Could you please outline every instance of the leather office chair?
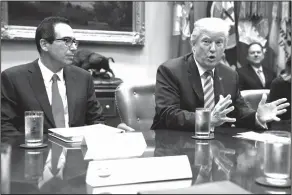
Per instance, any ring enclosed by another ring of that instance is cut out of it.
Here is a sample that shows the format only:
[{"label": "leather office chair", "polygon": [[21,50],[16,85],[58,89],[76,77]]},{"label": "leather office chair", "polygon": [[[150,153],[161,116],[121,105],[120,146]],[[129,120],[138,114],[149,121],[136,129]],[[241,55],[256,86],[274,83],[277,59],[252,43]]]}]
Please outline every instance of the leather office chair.
[{"label": "leather office chair", "polygon": [[121,83],[117,88],[115,94],[115,99],[118,112],[122,123],[118,125],[118,128],[124,129],[129,131],[133,131],[135,130],[140,131],[149,130],[152,124],[155,113],[155,81],[149,81],[142,83]]},{"label": "leather office chair", "polygon": [[258,105],[261,99],[263,94],[265,93],[268,97],[270,90],[268,89],[260,89],[256,90],[243,90],[242,89],[241,94],[245,100],[250,106],[252,108],[255,110],[257,110]]}]

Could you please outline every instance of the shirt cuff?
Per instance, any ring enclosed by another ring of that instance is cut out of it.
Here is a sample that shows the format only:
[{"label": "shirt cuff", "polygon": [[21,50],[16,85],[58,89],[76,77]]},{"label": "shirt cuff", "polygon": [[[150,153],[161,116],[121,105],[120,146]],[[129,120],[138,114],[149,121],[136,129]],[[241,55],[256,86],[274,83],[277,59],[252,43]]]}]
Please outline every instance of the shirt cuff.
[{"label": "shirt cuff", "polygon": [[256,124],[261,127],[265,129],[269,129],[268,128],[266,123],[261,123],[258,118],[258,114],[257,111],[255,115],[256,119]]}]

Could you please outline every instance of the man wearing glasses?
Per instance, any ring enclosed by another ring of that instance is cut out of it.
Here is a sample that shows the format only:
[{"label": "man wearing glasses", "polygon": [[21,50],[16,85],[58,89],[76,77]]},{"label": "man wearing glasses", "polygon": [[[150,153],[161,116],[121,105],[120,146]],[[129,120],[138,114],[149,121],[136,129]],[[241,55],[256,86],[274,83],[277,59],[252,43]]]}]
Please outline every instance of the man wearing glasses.
[{"label": "man wearing glasses", "polygon": [[2,132],[13,131],[17,131],[24,132],[24,112],[32,110],[40,110],[44,112],[44,133],[50,128],[63,127],[70,127],[87,125],[99,123],[103,123],[104,119],[102,116],[102,108],[95,95],[93,80],[89,72],[75,66],[72,66],[73,58],[78,46],[78,41],[75,39],[73,31],[67,19],[60,17],[48,17],[43,20],[36,29],[35,41],[39,55],[39,59],[27,64],[17,66],[7,69],[1,73],[1,126]]}]

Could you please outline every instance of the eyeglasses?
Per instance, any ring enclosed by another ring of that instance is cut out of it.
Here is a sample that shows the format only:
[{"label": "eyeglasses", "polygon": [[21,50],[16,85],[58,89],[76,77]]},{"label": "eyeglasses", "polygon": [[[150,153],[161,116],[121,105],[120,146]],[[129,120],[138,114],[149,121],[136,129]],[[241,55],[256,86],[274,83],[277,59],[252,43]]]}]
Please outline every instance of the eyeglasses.
[{"label": "eyeglasses", "polygon": [[57,41],[63,41],[67,47],[71,47],[73,43],[77,46],[75,47],[78,47],[79,43],[80,42],[75,39],[73,39],[70,37],[62,37],[64,38],[54,39]]}]

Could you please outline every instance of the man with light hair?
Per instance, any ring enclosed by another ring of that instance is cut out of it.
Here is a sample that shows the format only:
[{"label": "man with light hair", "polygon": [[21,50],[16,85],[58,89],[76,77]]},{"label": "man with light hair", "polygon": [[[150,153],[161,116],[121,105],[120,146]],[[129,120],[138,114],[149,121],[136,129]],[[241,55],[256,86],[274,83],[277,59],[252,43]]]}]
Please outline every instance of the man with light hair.
[{"label": "man with light hair", "polygon": [[168,129],[189,130],[193,131],[195,127],[195,114],[196,108],[204,107],[212,110],[211,117],[211,128],[223,125],[230,125],[235,122],[236,127],[254,128],[267,128],[266,123],[274,120],[279,121],[280,119],[276,116],[286,112],[286,108],[290,103],[285,103],[287,99],[283,98],[270,103],[266,103],[267,96],[263,95],[256,111],[248,106],[240,94],[238,80],[238,74],[230,68],[220,63],[226,47],[230,27],[225,21],[219,18],[203,18],[195,22],[191,38],[192,53],[170,60],[160,65],[157,71],[155,92],[156,112],[151,129]]}]

